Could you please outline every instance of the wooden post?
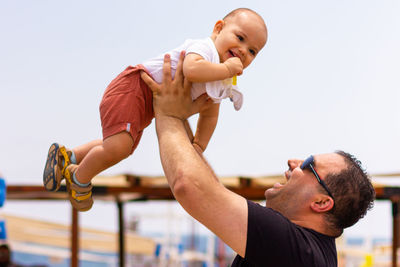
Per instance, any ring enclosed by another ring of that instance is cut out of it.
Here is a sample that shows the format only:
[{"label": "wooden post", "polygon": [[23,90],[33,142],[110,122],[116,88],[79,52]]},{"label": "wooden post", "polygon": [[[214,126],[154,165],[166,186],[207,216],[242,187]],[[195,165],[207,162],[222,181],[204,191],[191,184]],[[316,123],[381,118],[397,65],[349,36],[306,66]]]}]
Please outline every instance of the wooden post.
[{"label": "wooden post", "polygon": [[124,267],[125,265],[125,243],[124,236],[125,234],[124,221],[123,204],[124,203],[119,200],[117,200],[118,213],[118,217],[119,223],[118,221],[119,227],[119,265],[120,267]]},{"label": "wooden post", "polygon": [[73,267],[78,267],[79,265],[79,259],[78,255],[79,251],[79,241],[78,216],[78,211],[74,208],[71,205],[72,213],[72,218],[71,237],[71,259],[70,266]]},{"label": "wooden post", "polygon": [[400,216],[399,207],[400,201],[396,199],[397,200],[392,200],[392,215],[393,219],[392,246],[392,267],[397,267],[397,252],[399,245],[399,232]]}]

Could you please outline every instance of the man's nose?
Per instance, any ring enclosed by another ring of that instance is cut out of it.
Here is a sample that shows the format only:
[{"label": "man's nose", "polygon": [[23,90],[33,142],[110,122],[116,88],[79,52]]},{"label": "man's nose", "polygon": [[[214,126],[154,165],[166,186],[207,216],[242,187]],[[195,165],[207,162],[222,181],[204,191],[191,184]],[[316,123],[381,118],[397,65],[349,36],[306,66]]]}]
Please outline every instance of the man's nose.
[{"label": "man's nose", "polygon": [[302,164],[302,160],[296,159],[289,159],[288,162],[289,169],[291,170],[295,169],[295,168],[300,166]]}]

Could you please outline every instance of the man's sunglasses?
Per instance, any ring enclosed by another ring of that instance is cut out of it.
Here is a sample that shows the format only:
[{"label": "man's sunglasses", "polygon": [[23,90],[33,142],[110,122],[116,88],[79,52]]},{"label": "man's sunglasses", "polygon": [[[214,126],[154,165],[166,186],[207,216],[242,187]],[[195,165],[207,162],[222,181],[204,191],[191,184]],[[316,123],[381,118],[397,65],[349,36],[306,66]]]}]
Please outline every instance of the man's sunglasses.
[{"label": "man's sunglasses", "polygon": [[334,199],[333,196],[322,179],[320,177],[314,168],[315,162],[314,164],[314,159],[313,154],[306,159],[304,161],[300,167],[302,170],[306,169],[310,169],[313,173],[319,183],[326,191],[331,198]]}]

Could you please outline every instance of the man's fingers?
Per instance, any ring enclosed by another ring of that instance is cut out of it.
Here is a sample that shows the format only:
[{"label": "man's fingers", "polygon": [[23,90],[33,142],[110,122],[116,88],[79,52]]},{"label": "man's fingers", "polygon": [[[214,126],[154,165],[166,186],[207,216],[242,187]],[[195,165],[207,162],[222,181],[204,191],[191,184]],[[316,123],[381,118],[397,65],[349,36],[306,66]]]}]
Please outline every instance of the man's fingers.
[{"label": "man's fingers", "polygon": [[163,79],[162,83],[167,86],[170,84],[172,79],[171,74],[171,59],[169,54],[165,54],[164,56],[163,73]]},{"label": "man's fingers", "polygon": [[192,83],[187,79],[185,77],[183,81],[184,95],[191,95],[191,93]]},{"label": "man's fingers", "polygon": [[185,51],[181,51],[177,65],[175,74],[174,81],[179,84],[183,84],[184,83],[183,68],[183,62],[185,55],[186,52]]},{"label": "man's fingers", "polygon": [[160,85],[155,82],[145,71],[141,71],[140,74],[142,79],[149,87],[152,91],[153,93],[157,93],[160,92]]},{"label": "man's fingers", "polygon": [[190,114],[192,115],[198,113],[202,110],[207,109],[212,105],[214,104],[211,98],[206,94],[202,94],[202,95],[197,98],[197,99],[193,101],[193,106],[192,104]]},{"label": "man's fingers", "polygon": [[176,71],[174,80],[178,83],[182,83],[183,86],[185,91],[184,92],[185,95],[190,95],[191,93],[191,91],[192,83],[184,77],[183,72],[183,63],[186,53],[185,51],[181,51]]},{"label": "man's fingers", "polygon": [[185,53],[185,51],[181,51],[180,54],[179,59],[177,64],[176,73],[179,73],[179,75],[183,76],[183,63],[185,56],[186,51]]}]

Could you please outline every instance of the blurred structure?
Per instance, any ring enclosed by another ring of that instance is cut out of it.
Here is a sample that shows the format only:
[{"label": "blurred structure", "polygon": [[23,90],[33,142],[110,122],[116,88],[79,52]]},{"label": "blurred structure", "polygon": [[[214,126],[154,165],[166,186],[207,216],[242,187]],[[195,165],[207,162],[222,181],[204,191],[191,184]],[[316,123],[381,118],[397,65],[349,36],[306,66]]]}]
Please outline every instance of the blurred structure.
[{"label": "blurred structure", "polygon": [[[119,231],[116,238],[118,241],[115,249],[118,253],[118,266],[126,266],[127,253],[129,249],[126,245],[129,235],[125,228],[133,230],[137,229],[138,224],[133,220],[128,227],[124,227],[124,205],[133,201],[162,200],[173,200],[174,198],[170,190],[166,178],[161,176],[157,177],[126,175],[110,177],[96,177],[93,181],[93,196],[97,199],[116,202],[118,209],[118,223]],[[152,257],[157,259],[158,263],[153,266],[199,266],[214,266],[219,263],[220,267],[230,262],[224,255],[224,247],[216,245],[216,238],[208,238],[206,250],[200,253],[196,249],[187,249],[177,240],[169,239],[165,242],[153,243]],[[391,200],[393,211],[393,240],[391,248],[391,267],[397,267],[397,253],[399,244],[400,204],[400,174],[392,174],[388,175],[376,175],[372,177],[378,200]],[[264,191],[271,187],[277,182],[285,183],[285,178],[280,176],[240,177],[224,177],[219,179],[227,188],[248,199],[255,200],[264,200]],[[39,185],[12,185],[7,187],[7,200],[67,200],[66,188],[63,184],[58,192],[49,192]],[[345,266],[357,266],[361,264],[369,264],[373,261],[374,266],[381,266],[379,262],[386,261],[386,256],[381,260],[370,247],[363,248],[363,254],[354,258],[355,251],[359,249],[344,244],[338,244],[339,261],[348,263],[355,258],[358,265],[341,265]],[[72,221],[70,230],[70,247],[71,267],[78,266],[78,259],[86,254],[84,242],[79,241],[79,213],[72,208]],[[194,247],[196,234],[189,241]],[[137,259],[144,258],[139,253]]]}]

